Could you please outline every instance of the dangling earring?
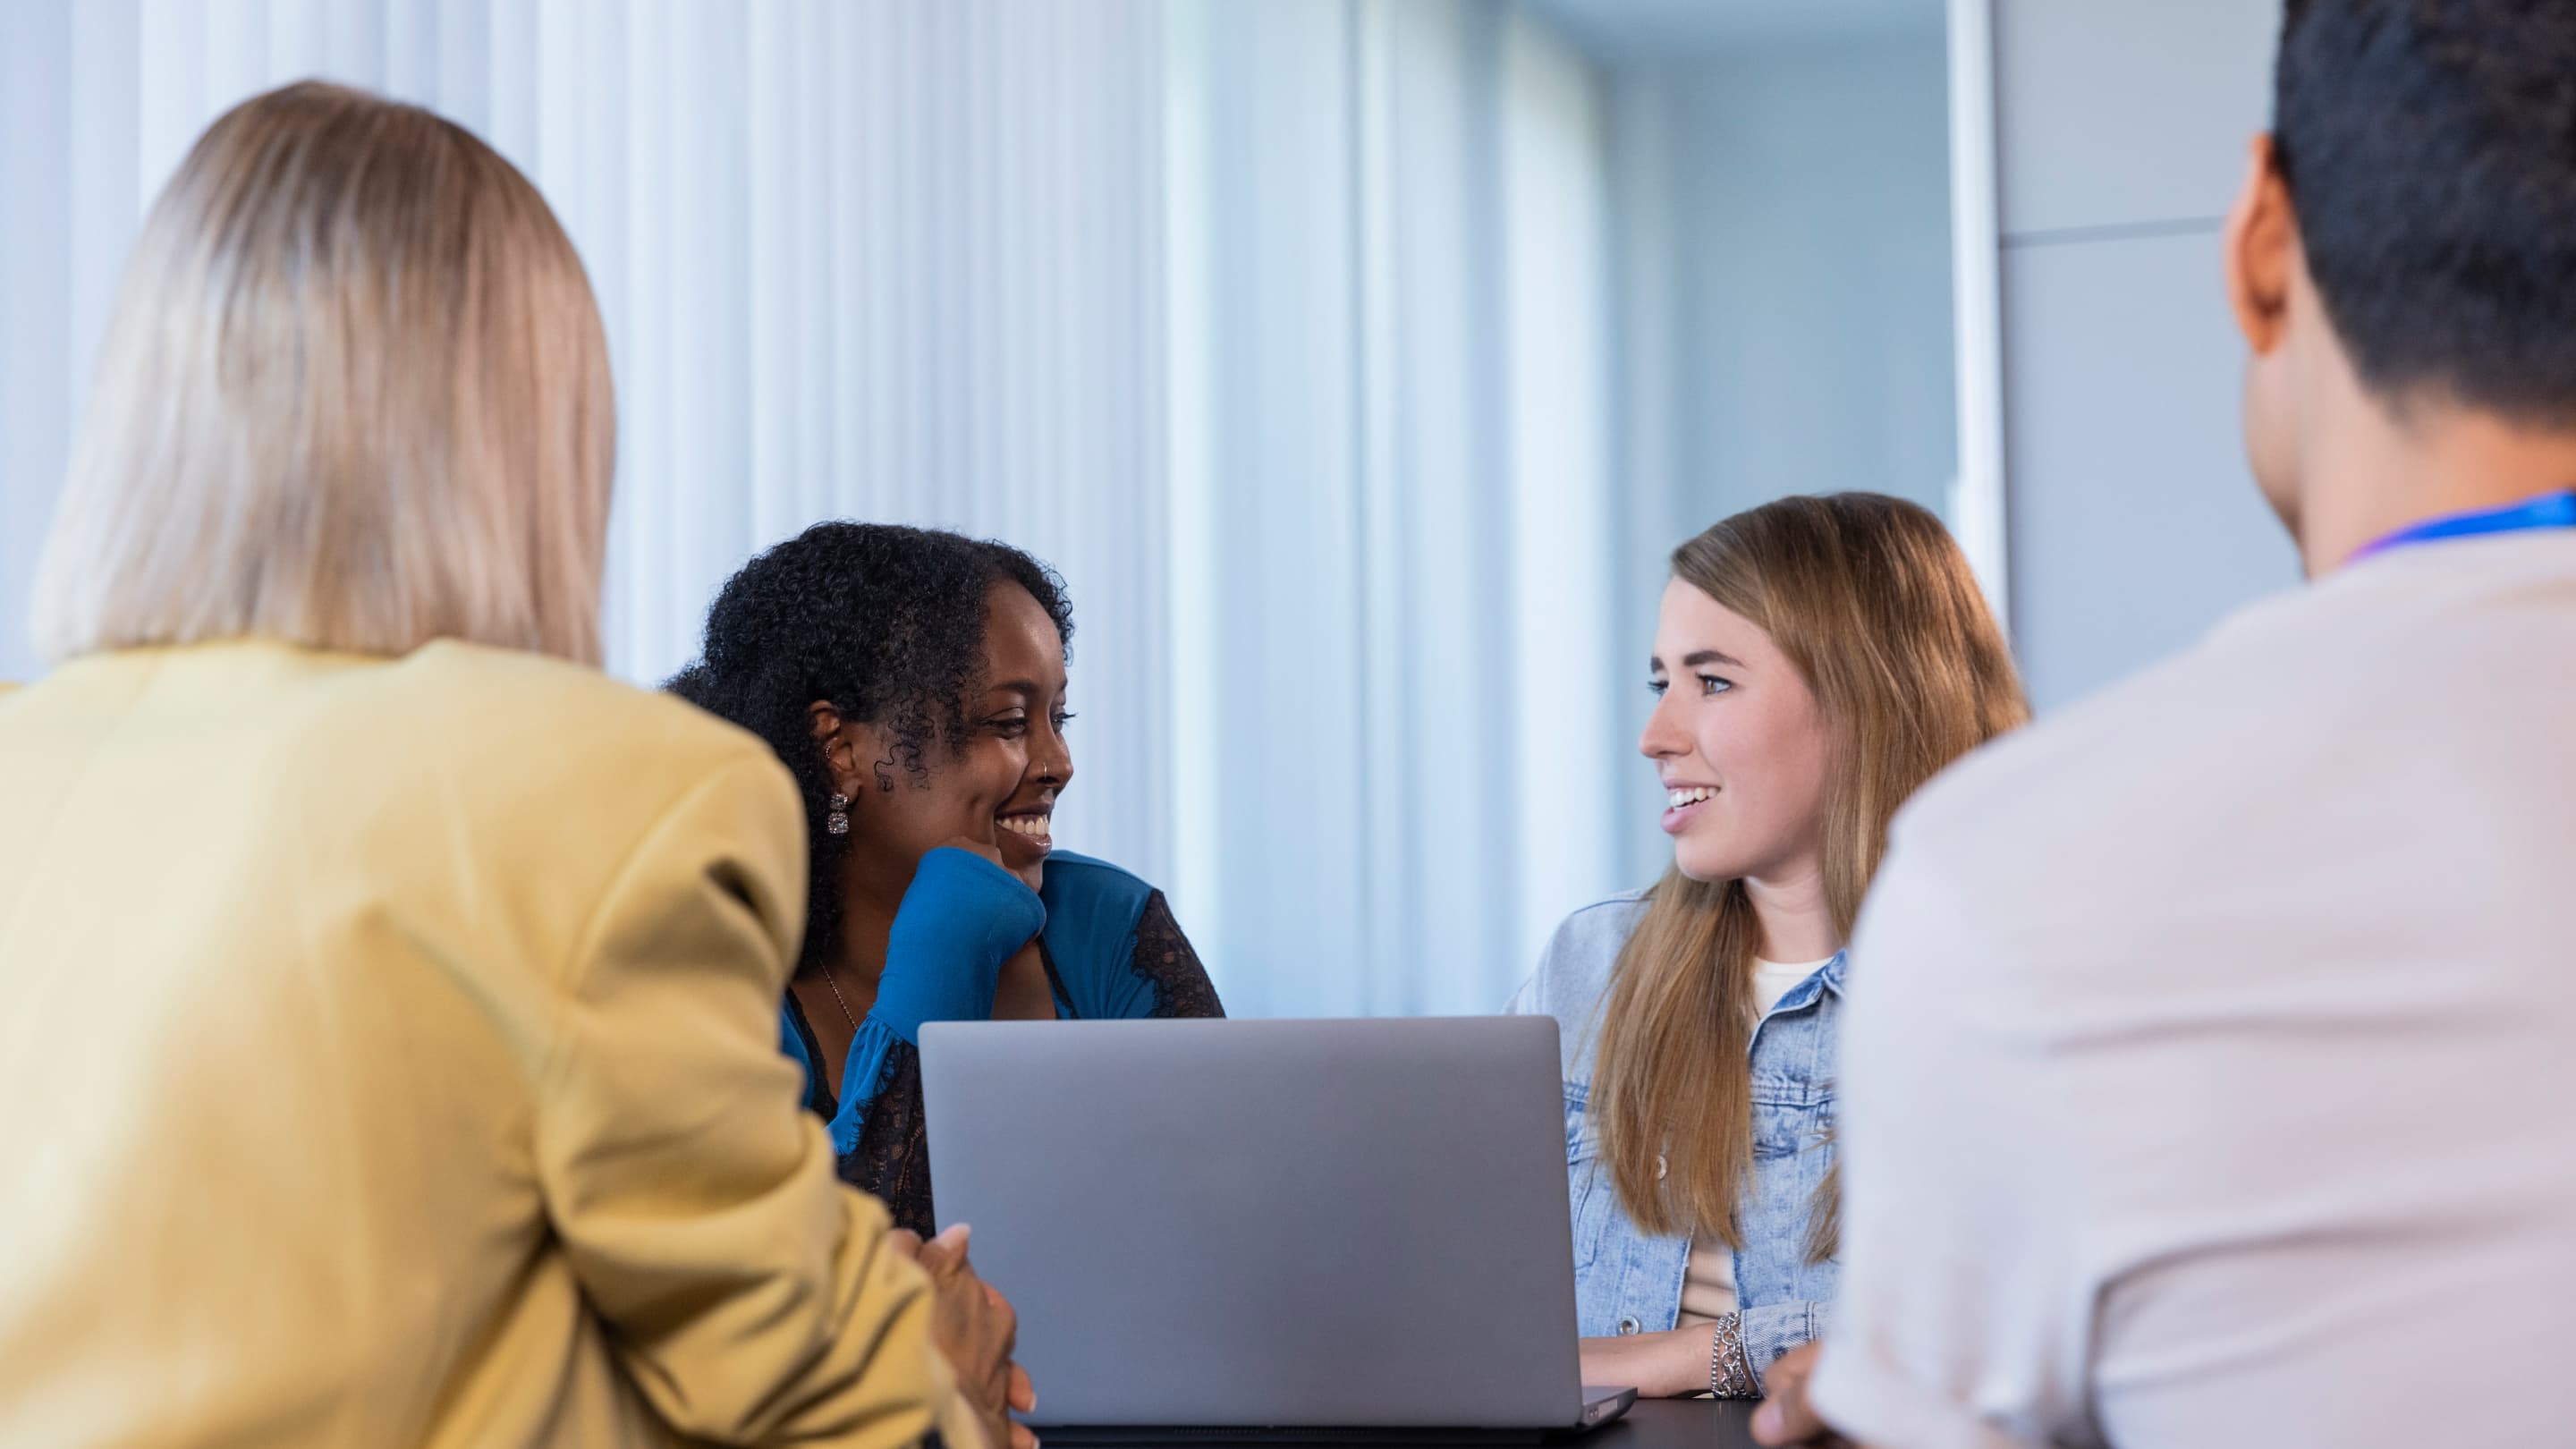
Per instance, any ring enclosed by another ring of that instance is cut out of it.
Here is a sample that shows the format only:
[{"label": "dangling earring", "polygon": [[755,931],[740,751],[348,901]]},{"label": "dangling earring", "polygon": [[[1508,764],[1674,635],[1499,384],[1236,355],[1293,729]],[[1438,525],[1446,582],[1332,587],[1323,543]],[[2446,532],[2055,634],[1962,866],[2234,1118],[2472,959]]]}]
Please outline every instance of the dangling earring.
[{"label": "dangling earring", "polygon": [[829,796],[829,807],[825,822],[827,833],[834,836],[843,836],[849,833],[850,821],[847,809],[851,802],[847,796],[835,791]]}]

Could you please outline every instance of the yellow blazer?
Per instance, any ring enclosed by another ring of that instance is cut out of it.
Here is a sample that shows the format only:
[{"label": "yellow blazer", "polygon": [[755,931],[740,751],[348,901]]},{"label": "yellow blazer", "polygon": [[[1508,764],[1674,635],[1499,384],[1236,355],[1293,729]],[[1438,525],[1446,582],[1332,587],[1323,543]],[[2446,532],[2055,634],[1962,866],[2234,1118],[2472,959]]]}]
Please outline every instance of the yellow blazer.
[{"label": "yellow blazer", "polygon": [[777,1013],[803,920],[802,808],[784,771],[758,741],[681,705],[556,661],[447,643],[389,662],[250,642],[110,654],[75,662],[0,702],[0,1437],[9,1445],[616,1446],[683,1442],[907,1445],[937,1426],[955,1447],[983,1442],[929,1336],[930,1293],[919,1269],[889,1250],[882,1206],[838,1185],[823,1126],[799,1109],[799,1069],[780,1052]]}]

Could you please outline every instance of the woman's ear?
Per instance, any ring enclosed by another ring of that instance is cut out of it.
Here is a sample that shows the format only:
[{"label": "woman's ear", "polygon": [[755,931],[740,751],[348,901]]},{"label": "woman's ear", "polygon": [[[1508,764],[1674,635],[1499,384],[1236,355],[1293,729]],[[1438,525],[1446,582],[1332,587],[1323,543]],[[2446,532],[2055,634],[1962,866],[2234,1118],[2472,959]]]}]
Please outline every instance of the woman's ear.
[{"label": "woman's ear", "polygon": [[860,794],[864,772],[858,757],[859,749],[852,737],[856,731],[829,702],[817,701],[809,708],[809,718],[813,736],[823,753],[826,770],[835,791],[844,796],[854,798]]},{"label": "woman's ear", "polygon": [[827,702],[817,702],[809,708],[813,734],[824,753],[827,771],[836,791],[854,802],[872,793],[890,793],[896,788],[897,770],[893,735],[881,725],[847,720]]}]

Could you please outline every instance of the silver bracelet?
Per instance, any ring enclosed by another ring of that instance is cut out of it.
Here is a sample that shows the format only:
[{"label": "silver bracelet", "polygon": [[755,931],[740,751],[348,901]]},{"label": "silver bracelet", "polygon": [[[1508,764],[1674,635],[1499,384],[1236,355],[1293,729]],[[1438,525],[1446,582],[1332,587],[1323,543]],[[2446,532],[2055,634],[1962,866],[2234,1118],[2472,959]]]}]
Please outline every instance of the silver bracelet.
[{"label": "silver bracelet", "polygon": [[1743,1349],[1740,1313],[1729,1312],[1715,1319],[1710,1376],[1710,1393],[1715,1399],[1758,1399],[1762,1395]]}]

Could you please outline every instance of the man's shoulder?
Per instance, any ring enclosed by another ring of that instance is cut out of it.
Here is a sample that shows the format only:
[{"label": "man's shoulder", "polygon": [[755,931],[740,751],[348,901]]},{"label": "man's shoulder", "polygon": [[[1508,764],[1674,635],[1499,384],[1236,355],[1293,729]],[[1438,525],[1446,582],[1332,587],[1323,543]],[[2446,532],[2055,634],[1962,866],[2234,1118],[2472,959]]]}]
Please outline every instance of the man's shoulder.
[{"label": "man's shoulder", "polygon": [[[2535,606],[2509,584],[2443,558],[2370,576],[2342,577],[2268,596],[2238,609],[2192,645],[1972,755],[1923,789],[1900,818],[1901,828],[1926,847],[2014,856],[2098,843],[2108,831],[2232,830],[2246,823],[2257,805],[2285,801],[2315,787],[2343,784],[2357,757],[2421,749],[2421,715],[2438,715],[2457,731],[2476,728],[2463,702],[2511,683],[2473,640],[2520,637],[2538,619],[2549,637],[2576,642],[2576,608],[2555,596]],[[2576,587],[2576,572],[2561,570],[2541,577]]]},{"label": "man's shoulder", "polygon": [[1952,850],[2011,849],[2032,845],[2034,831],[2071,826],[2133,796],[2137,806],[2176,800],[2180,792],[2136,789],[2138,779],[2224,740],[2213,726],[2207,693],[2216,688],[2213,663],[2196,650],[2159,664],[2013,732],[1962,759],[1917,792],[1899,816],[1898,830],[1910,839]]},{"label": "man's shoulder", "polygon": [[2347,714],[2342,683],[2324,678],[2304,654],[2318,633],[2274,599],[2242,611],[2195,645],[1974,752],[1923,788],[1900,812],[1891,831],[1888,868],[1929,883],[1978,918],[2034,943],[2057,927],[2083,935],[2114,919],[2143,931],[2154,912],[2148,903],[2223,877],[2230,854],[2266,849],[2260,835],[2296,812],[2291,804],[2333,760],[2285,747],[2334,735]]}]

